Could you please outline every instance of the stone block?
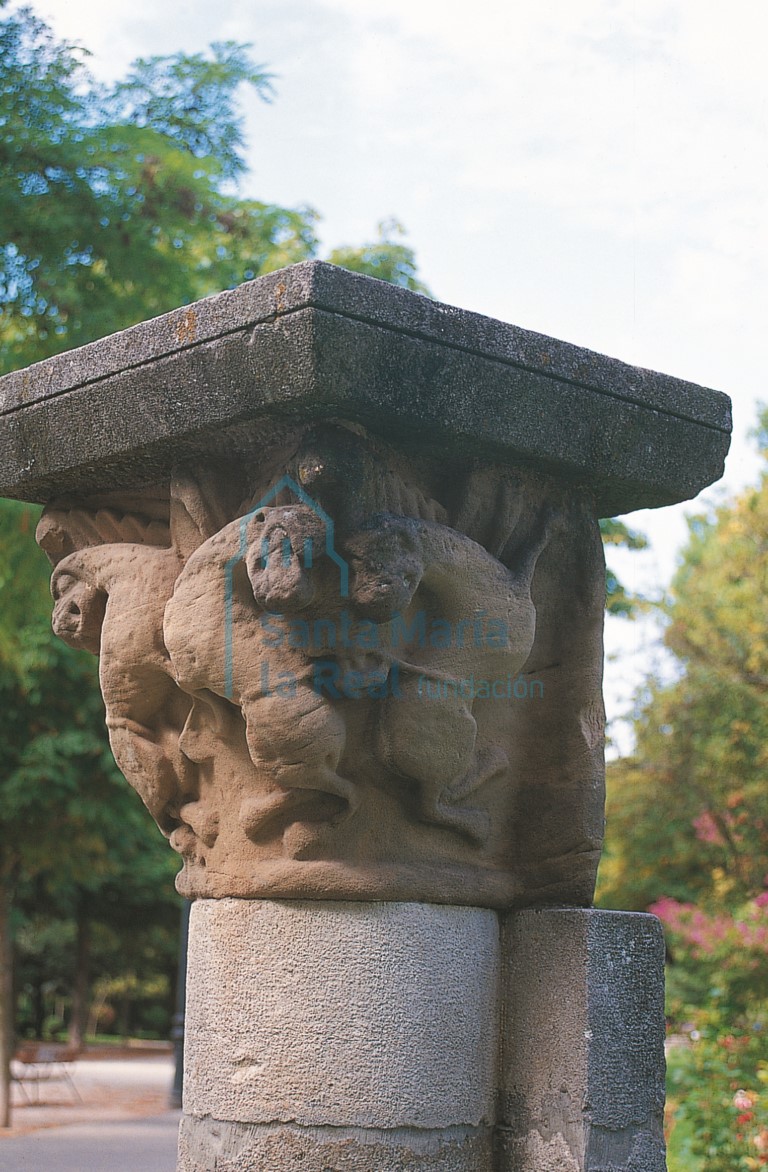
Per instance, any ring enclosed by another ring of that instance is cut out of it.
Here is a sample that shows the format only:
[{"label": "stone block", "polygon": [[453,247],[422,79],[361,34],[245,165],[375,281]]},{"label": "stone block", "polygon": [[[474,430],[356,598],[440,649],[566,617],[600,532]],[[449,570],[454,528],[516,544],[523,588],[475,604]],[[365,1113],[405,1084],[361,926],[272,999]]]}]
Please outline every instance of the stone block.
[{"label": "stone block", "polygon": [[483,1129],[493,1123],[497,1060],[497,1012],[499,948],[497,916],[489,910],[401,903],[304,902],[223,900],[198,900],[192,908],[188,965],[184,1110],[188,1116],[254,1124],[375,1129]]},{"label": "stone block", "polygon": [[44,501],[65,493],[90,493],[162,480],[170,465],[233,449],[240,430],[289,418],[343,418],[433,455],[538,464],[595,493],[598,511],[604,516],[689,499],[721,474],[731,428],[730,403],[725,395],[472,313],[318,262],[305,262],[204,300],[0,379],[0,494]]},{"label": "stone block", "polygon": [[662,1126],[664,1094],[663,942],[659,922],[650,916],[579,909],[537,909],[499,917],[491,911],[442,905],[331,902],[200,900],[193,906],[189,968],[185,1110],[180,1139],[180,1172],[281,1172],[300,1167],[305,1172],[493,1172],[665,1172]]},{"label": "stone block", "polygon": [[503,986],[504,1012],[499,1140],[503,1172],[664,1172],[663,1108],[664,1104],[664,948],[661,924],[650,915],[582,909],[552,909],[520,912],[506,918],[503,931]]},{"label": "stone block", "polygon": [[455,1128],[438,1131],[407,1129],[382,1130],[354,1128],[306,1128],[281,1124],[265,1125],[225,1123],[208,1118],[202,1119],[186,1116],[181,1122],[177,1172],[338,1172],[484,1172],[493,1168],[493,1136],[490,1128],[461,1129]]}]

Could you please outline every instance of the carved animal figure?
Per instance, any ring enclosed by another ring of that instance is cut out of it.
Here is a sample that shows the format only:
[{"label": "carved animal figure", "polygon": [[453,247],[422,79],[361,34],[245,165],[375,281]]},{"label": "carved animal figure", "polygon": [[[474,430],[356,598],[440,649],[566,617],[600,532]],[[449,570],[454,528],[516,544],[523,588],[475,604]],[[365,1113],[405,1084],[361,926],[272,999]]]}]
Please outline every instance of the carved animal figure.
[{"label": "carved animal figure", "polygon": [[110,742],[117,764],[137,790],[164,833],[169,834],[179,825],[179,807],[195,790],[195,768],[179,748],[179,739],[192,702],[177,687],[172,666],[162,638],[162,614],[182,565],[174,550],[127,542],[98,545],[65,556],[54,571],[51,587],[54,599],[53,626],[55,633],[71,645],[100,654],[100,678]]},{"label": "carved animal figure", "polygon": [[[192,694],[206,690],[235,701],[244,713],[249,754],[269,788],[247,800],[240,817],[250,836],[274,832],[271,823],[294,813],[303,802],[297,790],[329,794],[340,801],[334,821],[354,813],[359,801],[355,783],[339,771],[347,740],[344,710],[317,686],[317,661],[330,655],[340,672],[349,669],[392,683],[369,701],[375,705],[375,753],[388,770],[416,789],[421,818],[481,841],[487,834],[487,815],[462,803],[470,793],[508,768],[506,753],[494,746],[478,747],[472,699],[457,686],[469,675],[512,675],[522,666],[532,647],[535,622],[530,585],[536,558],[546,539],[546,521],[528,517],[513,571],[505,567],[474,541],[438,523],[379,514],[343,540],[342,549],[349,573],[348,592],[340,592],[338,568],[324,554],[324,524],[306,505],[268,507],[231,523],[201,546],[189,559],[166,610],[165,637],[181,687]],[[291,615],[338,623],[344,610],[378,631],[368,652],[347,648],[291,640]],[[455,633],[447,642],[408,636],[427,616]],[[490,614],[504,633],[493,642],[471,636],[478,615]]]},{"label": "carved animal figure", "polygon": [[264,618],[272,608],[302,610],[317,598],[319,576],[302,568],[307,540],[318,537],[317,519],[303,506],[264,509],[232,522],[204,543],[190,556],[166,609],[164,632],[179,684],[188,693],[210,692],[238,704],[244,716],[249,754],[265,786],[245,801],[239,818],[251,838],[276,832],[273,823],[307,805],[308,795],[326,794],[336,799],[335,810],[323,805],[324,820],[334,822],[353,813],[359,804],[355,784],[338,772],[346,741],[344,716],[313,686],[316,655],[288,641],[277,617]]},{"label": "carved animal figure", "polygon": [[[547,518],[544,514],[524,519],[513,568],[508,569],[470,538],[435,522],[385,515],[371,520],[372,543],[368,530],[354,536],[345,548],[356,568],[350,593],[364,600],[397,580],[407,580],[412,598],[410,608],[403,608],[391,632],[394,662],[398,664],[399,684],[383,702],[377,723],[376,752],[390,770],[417,785],[422,818],[482,842],[488,833],[488,815],[463,803],[473,791],[508,769],[508,755],[498,746],[477,747],[477,724],[473,714],[474,697],[464,685],[470,678],[503,679],[518,672],[530,654],[535,632],[535,610],[529,593],[536,561],[547,539]],[[385,557],[371,561],[370,550],[386,550]]]}]

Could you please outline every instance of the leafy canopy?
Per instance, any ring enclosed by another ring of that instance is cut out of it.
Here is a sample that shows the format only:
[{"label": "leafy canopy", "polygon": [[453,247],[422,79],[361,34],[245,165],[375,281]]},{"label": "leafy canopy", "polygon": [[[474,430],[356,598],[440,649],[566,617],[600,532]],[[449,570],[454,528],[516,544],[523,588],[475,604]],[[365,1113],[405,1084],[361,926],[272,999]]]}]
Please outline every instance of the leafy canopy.
[{"label": "leafy canopy", "polygon": [[677,678],[665,685],[651,681],[636,726],[636,754],[609,767],[608,850],[601,877],[603,896],[615,906],[645,907],[663,896],[702,903],[713,911],[758,897],[768,880],[768,538],[768,470],[756,485],[733,501],[689,520],[689,539],[664,609],[666,620],[665,642],[679,664]]},{"label": "leafy canopy", "polygon": [[[245,170],[243,120],[237,101],[240,88],[248,85],[267,101],[272,97],[271,74],[251,60],[250,47],[229,42],[213,43],[208,54],[158,56],[136,61],[125,79],[110,87],[97,85],[87,71],[84,50],[61,43],[29,9],[18,10],[0,20],[0,358],[2,373],[316,254],[317,212],[306,206],[293,209],[242,197],[236,187]],[[329,259],[349,268],[426,293],[416,274],[416,261],[396,221],[385,221],[374,244],[338,249]]]},{"label": "leafy canopy", "polygon": [[111,88],[95,85],[85,68],[83,51],[60,43],[41,21],[26,8],[0,21],[0,338],[4,369],[9,369],[87,341],[314,253],[316,214],[308,208],[290,209],[238,197],[234,183],[244,170],[242,117],[236,106],[237,91],[246,83],[266,98],[271,92],[269,74],[251,62],[247,47],[228,42],[212,45],[210,55],[156,57],[136,62],[126,79]]}]

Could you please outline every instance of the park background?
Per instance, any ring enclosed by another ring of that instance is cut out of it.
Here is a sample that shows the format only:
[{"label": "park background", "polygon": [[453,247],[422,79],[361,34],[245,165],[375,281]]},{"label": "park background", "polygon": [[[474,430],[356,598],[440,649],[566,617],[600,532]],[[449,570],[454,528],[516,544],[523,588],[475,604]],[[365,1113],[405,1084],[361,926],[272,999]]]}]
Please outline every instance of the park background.
[{"label": "park background", "polygon": [[[610,741],[608,845],[598,893],[602,906],[658,911],[668,931],[672,1172],[757,1168],[768,1164],[767,880],[768,500],[760,403],[765,329],[768,90],[763,60],[765,17],[751,0],[721,6],[708,0],[479,1],[470,8],[450,0],[262,0],[119,5],[91,0],[39,0],[30,16],[17,4],[1,3],[0,369],[12,369],[308,255],[319,255],[480,312],[724,391],[734,399],[734,441],[724,480],[692,505],[633,515],[625,526],[605,526],[610,568],[606,687]],[[167,1033],[172,1011],[178,904],[171,883],[176,861],[112,764],[104,739],[93,666],[48,636],[46,565],[33,546],[34,512],[7,504],[0,515],[0,710],[4,940],[14,950],[16,1027],[21,1034]]]}]

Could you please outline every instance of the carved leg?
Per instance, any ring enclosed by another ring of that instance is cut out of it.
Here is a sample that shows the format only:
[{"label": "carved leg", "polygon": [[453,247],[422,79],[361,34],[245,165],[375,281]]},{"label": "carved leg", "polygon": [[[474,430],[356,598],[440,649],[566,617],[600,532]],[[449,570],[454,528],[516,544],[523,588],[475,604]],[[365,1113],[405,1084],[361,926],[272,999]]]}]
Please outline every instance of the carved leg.
[{"label": "carved leg", "polygon": [[414,674],[404,678],[400,698],[387,702],[377,734],[377,753],[388,767],[418,784],[420,812],[423,821],[449,829],[481,844],[487,839],[490,824],[487,813],[473,808],[455,805],[508,766],[506,754],[493,748],[478,753],[475,748],[477,725],[465,700],[455,692],[460,681]]},{"label": "carved leg", "polygon": [[[340,775],[337,770],[346,742],[346,724],[341,714],[305,684],[296,685],[296,694],[288,697],[263,695],[243,702],[243,711],[246,718],[246,737],[251,758],[270,788],[245,799],[240,807],[239,820],[249,838],[253,840],[274,834],[275,823],[295,821],[316,821],[335,826],[352,816],[359,806],[359,793],[354,783]],[[329,794],[335,801],[326,800]]]},{"label": "carved leg", "polygon": [[476,753],[471,766],[464,775],[456,779],[437,794],[432,810],[435,820],[452,827],[478,844],[486,842],[490,829],[490,819],[486,811],[463,807],[456,807],[455,803],[459,802],[488,782],[506,771],[509,767],[508,755],[499,748],[492,746]]}]

